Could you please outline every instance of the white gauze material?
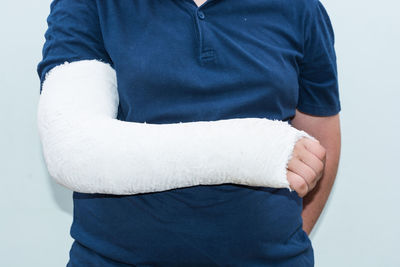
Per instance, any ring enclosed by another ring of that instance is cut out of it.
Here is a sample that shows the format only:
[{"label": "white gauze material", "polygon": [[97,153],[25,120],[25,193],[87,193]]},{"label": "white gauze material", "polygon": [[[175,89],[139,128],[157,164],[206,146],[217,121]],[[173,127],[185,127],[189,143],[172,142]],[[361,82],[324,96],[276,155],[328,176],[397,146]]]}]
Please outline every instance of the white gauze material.
[{"label": "white gauze material", "polygon": [[60,184],[74,191],[86,193],[100,193],[121,195],[154,192],[199,185],[208,185],[228,183],[291,189],[286,176],[287,168],[295,143],[302,137],[315,138],[283,121],[263,118],[240,118],[212,121],[201,121],[165,124],[154,124],[122,121],[117,119],[119,100],[115,70],[109,64],[96,60],[82,60],[55,66],[45,76],[38,105],[38,128],[45,162],[50,175]]}]

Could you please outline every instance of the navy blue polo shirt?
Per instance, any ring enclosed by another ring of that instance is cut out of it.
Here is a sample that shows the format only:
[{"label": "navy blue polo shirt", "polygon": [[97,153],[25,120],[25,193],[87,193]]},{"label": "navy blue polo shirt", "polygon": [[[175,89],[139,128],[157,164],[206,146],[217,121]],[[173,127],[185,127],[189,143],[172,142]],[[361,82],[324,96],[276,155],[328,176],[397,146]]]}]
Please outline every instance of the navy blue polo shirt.
[{"label": "navy blue polo shirt", "polygon": [[[43,50],[43,58],[36,68],[42,84],[46,72],[61,63],[87,59],[97,59],[110,64],[116,70],[120,102],[117,119],[131,122],[168,123],[215,120],[244,117],[256,117],[291,121],[297,109],[305,113],[318,116],[336,115],[340,110],[333,28],[324,6],[317,0],[209,0],[199,7],[191,0],[52,0]],[[70,252],[70,266],[313,266],[313,246],[302,228],[302,198],[285,188],[254,187],[228,183],[217,185],[201,185],[158,192],[121,196],[116,195],[73,193],[74,211],[71,235],[75,240]]]}]

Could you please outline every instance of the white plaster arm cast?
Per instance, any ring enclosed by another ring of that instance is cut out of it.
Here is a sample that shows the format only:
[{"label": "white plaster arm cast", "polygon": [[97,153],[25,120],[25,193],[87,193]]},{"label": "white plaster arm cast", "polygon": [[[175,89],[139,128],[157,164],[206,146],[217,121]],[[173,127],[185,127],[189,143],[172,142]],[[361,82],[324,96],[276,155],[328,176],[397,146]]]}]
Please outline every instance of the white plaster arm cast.
[{"label": "white plaster arm cast", "polygon": [[259,186],[288,188],[292,192],[286,177],[286,168],[293,151],[294,144],[302,137],[314,138],[307,133],[296,129],[286,122],[261,118],[238,118],[214,121],[201,121],[166,124],[154,124],[123,121],[116,119],[119,101],[115,71],[109,64],[96,60],[82,60],[58,65],[46,74],[38,104],[38,128],[45,161],[50,175],[61,185],[78,192],[116,194],[121,195],[154,192],[190,186],[230,183]]}]

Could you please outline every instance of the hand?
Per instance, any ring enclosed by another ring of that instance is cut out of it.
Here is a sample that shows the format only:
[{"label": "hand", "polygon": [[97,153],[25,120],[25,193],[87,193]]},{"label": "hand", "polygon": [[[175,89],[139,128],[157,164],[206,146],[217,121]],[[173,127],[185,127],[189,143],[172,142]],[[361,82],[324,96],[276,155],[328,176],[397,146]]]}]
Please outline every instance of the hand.
[{"label": "hand", "polygon": [[314,140],[304,137],[297,141],[294,147],[292,157],[288,164],[287,178],[292,189],[296,191],[299,196],[303,197],[314,188],[321,177],[322,177],[325,165],[326,157],[326,149],[322,146],[318,140]]}]

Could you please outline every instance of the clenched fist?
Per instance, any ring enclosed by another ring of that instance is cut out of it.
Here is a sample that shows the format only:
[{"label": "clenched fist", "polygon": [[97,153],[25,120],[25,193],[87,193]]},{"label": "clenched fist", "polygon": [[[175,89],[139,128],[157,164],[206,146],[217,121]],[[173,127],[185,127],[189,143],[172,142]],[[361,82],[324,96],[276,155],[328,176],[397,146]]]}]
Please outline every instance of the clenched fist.
[{"label": "clenched fist", "polygon": [[294,147],[292,156],[288,163],[287,176],[291,188],[296,191],[299,196],[303,197],[314,188],[321,177],[322,177],[325,165],[326,157],[326,149],[322,146],[318,140],[314,140],[304,137],[297,141]]}]

